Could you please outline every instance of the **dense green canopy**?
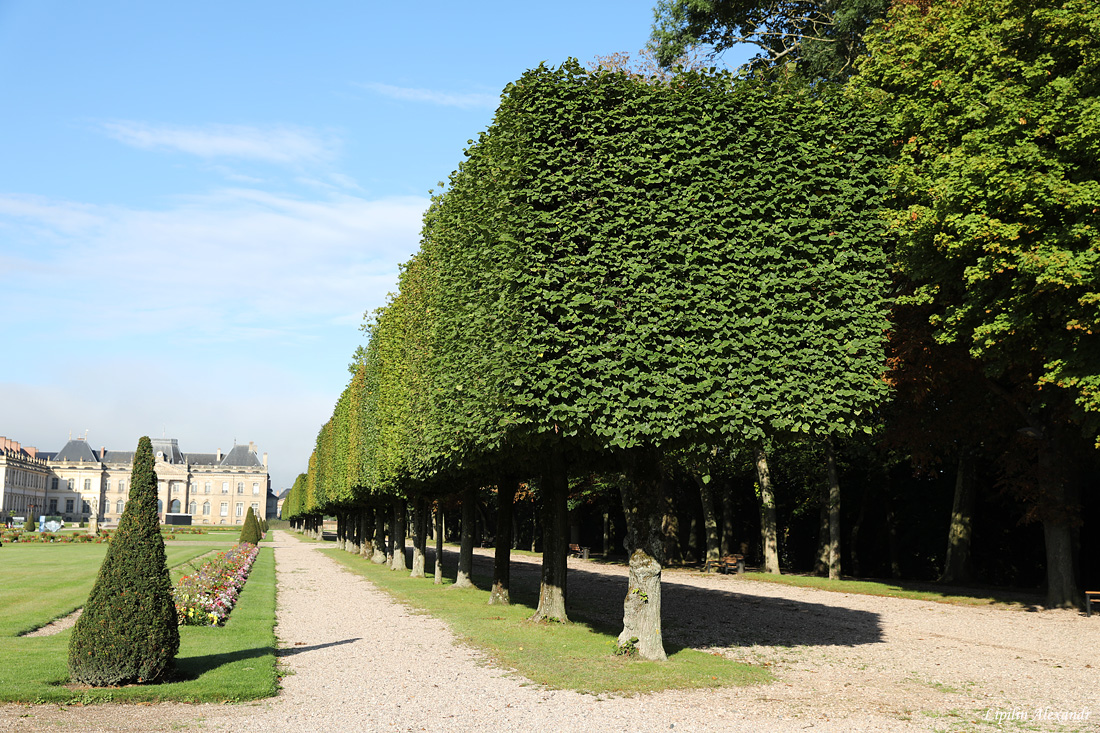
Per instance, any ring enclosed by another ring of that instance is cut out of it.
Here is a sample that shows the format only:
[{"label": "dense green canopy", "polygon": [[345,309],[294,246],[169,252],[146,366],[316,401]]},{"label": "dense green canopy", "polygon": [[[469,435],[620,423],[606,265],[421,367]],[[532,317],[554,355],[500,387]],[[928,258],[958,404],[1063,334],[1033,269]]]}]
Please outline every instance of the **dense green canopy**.
[{"label": "dense green canopy", "polygon": [[893,181],[892,226],[898,235],[897,264],[916,289],[907,302],[929,309],[940,342],[962,344],[1001,384],[1031,386],[1031,410],[1050,400],[1037,391],[1064,390],[1077,404],[1095,436],[1100,415],[1100,69],[1100,20],[1094,3],[1084,1],[966,0],[933,5],[926,13],[912,4],[898,6],[883,30],[869,38],[870,57],[855,83],[860,93],[879,100],[900,148]]}]

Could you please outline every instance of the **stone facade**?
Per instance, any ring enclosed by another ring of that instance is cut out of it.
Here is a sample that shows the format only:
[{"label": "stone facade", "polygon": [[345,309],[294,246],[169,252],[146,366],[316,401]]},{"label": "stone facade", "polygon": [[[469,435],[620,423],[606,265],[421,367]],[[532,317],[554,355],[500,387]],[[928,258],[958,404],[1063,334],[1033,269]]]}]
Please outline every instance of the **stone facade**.
[{"label": "stone facade", "polygon": [[[93,450],[84,439],[71,439],[58,453],[43,453],[31,448],[10,449],[1,441],[0,474],[3,495],[1,520],[14,516],[30,516],[49,515],[60,515],[68,522],[86,522],[94,517],[101,523],[116,525],[127,502],[133,455],[132,451]],[[266,453],[260,458],[253,443],[234,446],[230,452],[183,454],[175,439],[152,439],[158,485],[158,507],[162,523],[168,514],[190,515],[192,525],[240,525],[250,505],[258,517],[266,517],[270,485]]]},{"label": "stone facade", "polygon": [[49,488],[52,475],[47,465],[46,459],[33,447],[23,447],[18,443],[0,435],[0,524],[13,516],[22,516],[26,517],[39,515],[43,506],[37,499]]}]

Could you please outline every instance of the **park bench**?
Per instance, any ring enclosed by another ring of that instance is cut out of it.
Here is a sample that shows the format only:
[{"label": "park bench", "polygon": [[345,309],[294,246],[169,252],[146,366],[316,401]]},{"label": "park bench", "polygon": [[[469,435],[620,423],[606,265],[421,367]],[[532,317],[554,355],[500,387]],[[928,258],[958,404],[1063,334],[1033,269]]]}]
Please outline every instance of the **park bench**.
[{"label": "park bench", "polygon": [[724,556],[719,562],[718,567],[718,571],[726,574],[733,573],[745,573],[744,555],[738,554]]},{"label": "park bench", "polygon": [[587,560],[589,557],[589,552],[590,548],[586,547],[582,547],[578,544],[572,543],[569,546],[570,556],[576,557]]},{"label": "park bench", "polygon": [[1100,591],[1085,591],[1086,601],[1086,610],[1087,616],[1091,616],[1091,608],[1093,600],[1100,601]]}]

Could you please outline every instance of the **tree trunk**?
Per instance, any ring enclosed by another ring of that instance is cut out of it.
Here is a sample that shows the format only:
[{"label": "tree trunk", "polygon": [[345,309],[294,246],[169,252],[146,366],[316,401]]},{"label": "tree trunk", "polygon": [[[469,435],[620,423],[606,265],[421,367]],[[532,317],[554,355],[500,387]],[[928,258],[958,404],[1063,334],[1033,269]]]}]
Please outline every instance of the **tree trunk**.
[{"label": "tree trunk", "polygon": [[458,568],[453,588],[467,588],[474,587],[471,578],[476,511],[475,507],[476,499],[476,489],[468,488],[463,493],[462,499],[461,532],[461,539]]},{"label": "tree trunk", "polygon": [[425,577],[425,558],[424,553],[426,538],[425,539],[426,526],[424,511],[425,500],[419,496],[414,499],[413,506],[413,546],[412,565],[410,577],[421,578]]},{"label": "tree trunk", "polygon": [[475,536],[475,547],[485,547],[484,539],[489,526],[485,512],[479,503],[475,503],[475,507],[477,511],[477,530]]},{"label": "tree trunk", "polygon": [[566,607],[567,590],[568,522],[568,475],[563,457],[555,449],[547,459],[541,482],[543,514],[543,534],[542,573],[538,608],[532,619],[536,621],[549,620],[568,622]]},{"label": "tree trunk", "polygon": [[336,515],[337,524],[336,535],[336,547],[342,551],[345,547],[347,526],[346,519],[346,514],[342,512],[337,512]]},{"label": "tree trunk", "polygon": [[820,489],[819,510],[819,525],[818,546],[815,558],[814,571],[815,575],[824,576],[828,574],[829,563],[830,531],[828,486],[823,484]]},{"label": "tree trunk", "polygon": [[510,604],[510,554],[512,545],[513,505],[518,486],[518,480],[510,476],[504,478],[498,486],[498,506],[495,541],[494,574],[491,594],[488,602],[490,605],[499,604],[506,605]]},{"label": "tree trunk", "polygon": [[665,482],[659,452],[655,449],[637,449],[624,455],[624,468],[628,477],[621,489],[624,509],[627,521],[626,547],[629,557],[628,591],[624,600],[624,627],[617,640],[619,650],[637,653],[641,658],[652,660],[667,660],[663,645],[661,618],[661,579],[664,545],[662,534],[662,513],[664,508]]},{"label": "tree trunk", "polygon": [[777,513],[768,464],[763,442],[761,441],[754,446],[755,462],[760,493],[762,550],[763,558],[763,571],[767,573],[779,574]]},{"label": "tree trunk", "polygon": [[708,571],[714,571],[717,567],[721,557],[717,518],[714,506],[714,499],[710,482],[700,475],[693,474],[699,488],[704,520],[706,543],[706,547],[704,569]]},{"label": "tree trunk", "polygon": [[698,562],[700,558],[699,545],[699,523],[698,518],[693,512],[687,522],[686,545],[686,551],[684,554],[684,562],[687,564],[694,564]]},{"label": "tree trunk", "polygon": [[944,583],[964,584],[973,582],[971,554],[972,528],[972,516],[976,495],[973,472],[973,461],[964,447],[959,453],[954,496],[948,535],[947,549],[943,571],[939,580]]},{"label": "tree trunk", "polygon": [[1082,595],[1077,584],[1073,535],[1073,521],[1076,517],[1070,498],[1070,489],[1067,485],[1066,456],[1058,454],[1050,439],[1044,439],[1039,448],[1039,480],[1041,484],[1041,514],[1045,545],[1047,589],[1046,607],[1051,608],[1081,608],[1083,604]]},{"label": "tree trunk", "polygon": [[1074,572],[1074,560],[1072,530],[1068,523],[1048,520],[1043,522],[1043,527],[1045,544],[1047,587],[1047,596],[1046,607],[1051,608],[1078,608],[1082,606],[1081,594],[1078,588]]},{"label": "tree trunk", "polygon": [[849,546],[849,552],[851,572],[849,573],[854,577],[861,577],[860,565],[858,547],[859,534],[866,515],[870,495],[870,491],[864,486],[860,499],[859,510],[850,531]]},{"label": "tree trunk", "polygon": [[366,507],[359,515],[360,521],[360,533],[361,537],[360,550],[361,557],[369,558],[373,556],[372,527],[372,510]]},{"label": "tree trunk", "polygon": [[829,490],[829,515],[830,535],[829,558],[829,578],[836,580],[841,578],[841,551],[840,546],[841,536],[840,515],[841,503],[840,488],[836,466],[834,446],[830,435],[826,440],[825,448],[827,475]]},{"label": "tree trunk", "polygon": [[394,498],[393,503],[393,551],[390,568],[392,570],[400,570],[405,571],[409,570],[405,552],[407,535],[406,516],[406,500],[402,498]]},{"label": "tree trunk", "polygon": [[385,526],[385,518],[383,509],[374,509],[374,534],[375,532],[371,561],[376,564],[383,564],[387,562],[387,556]]},{"label": "tree trunk", "polygon": [[437,504],[435,511],[435,555],[434,584],[438,585],[442,584],[443,574],[443,543],[444,539],[443,524],[443,512],[442,507]]},{"label": "tree trunk", "polygon": [[733,504],[733,497],[728,484],[722,494],[722,527],[720,551],[722,556],[727,556],[733,554],[734,541]]},{"label": "tree trunk", "polygon": [[611,544],[610,527],[610,512],[606,510],[603,513],[603,555],[605,559],[610,555]]},{"label": "tree trunk", "polygon": [[891,579],[901,579],[900,554],[897,533],[897,518],[894,506],[894,500],[888,474],[887,473],[886,499],[886,518],[888,541],[888,549],[891,571]]},{"label": "tree trunk", "polygon": [[662,519],[662,529],[664,536],[664,546],[663,565],[682,564],[683,560],[679,536],[680,532],[680,524],[675,505],[670,496],[664,496],[662,506],[664,515]]},{"label": "tree trunk", "polygon": [[530,552],[537,552],[537,542],[539,534],[538,518],[541,507],[539,506],[535,506],[532,511]]}]

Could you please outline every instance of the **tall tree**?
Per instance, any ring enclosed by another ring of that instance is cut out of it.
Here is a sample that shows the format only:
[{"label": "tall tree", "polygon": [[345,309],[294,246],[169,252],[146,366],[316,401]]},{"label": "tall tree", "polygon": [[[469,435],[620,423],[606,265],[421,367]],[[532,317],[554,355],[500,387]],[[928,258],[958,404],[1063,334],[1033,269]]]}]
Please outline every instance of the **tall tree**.
[{"label": "tall tree", "polygon": [[867,53],[863,38],[869,27],[885,15],[890,0],[661,0],[657,3],[651,42],[661,64],[667,67],[693,47],[706,44],[717,54],[740,44],[752,44],[760,50],[749,65],[758,72],[792,65],[799,75],[809,79],[841,80],[854,73],[857,61]]},{"label": "tall tree", "polygon": [[98,686],[163,681],[173,672],[179,645],[178,619],[174,603],[157,509],[157,482],[151,440],[144,435],[139,441],[134,455],[129,498],[90,595],[70,639],[68,664],[71,678],[74,682]]},{"label": "tall tree", "polygon": [[1020,438],[1032,440],[1036,458],[1029,481],[1047,547],[1048,606],[1072,606],[1080,603],[1073,566],[1073,530],[1079,519],[1074,490],[1065,474],[1055,469],[1075,453],[1073,441],[1100,435],[1100,144],[1100,18],[1089,0],[961,0],[952,3],[895,5],[881,31],[867,36],[869,54],[854,88],[886,112],[896,144],[892,225],[898,236],[896,266],[915,286],[907,302],[928,307],[938,342],[963,345],[982,366],[990,388],[1016,410]]}]

